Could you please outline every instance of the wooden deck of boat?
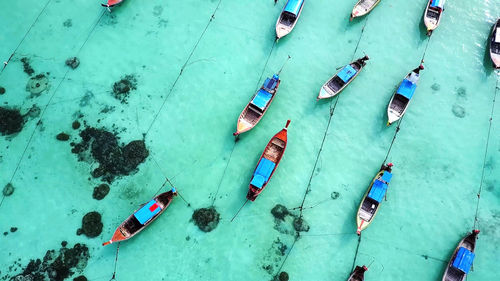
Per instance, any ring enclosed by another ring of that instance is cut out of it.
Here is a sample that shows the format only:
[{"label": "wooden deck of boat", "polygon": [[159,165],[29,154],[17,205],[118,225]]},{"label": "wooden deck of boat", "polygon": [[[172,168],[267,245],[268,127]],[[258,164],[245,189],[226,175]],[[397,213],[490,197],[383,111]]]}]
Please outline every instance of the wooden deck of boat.
[{"label": "wooden deck of boat", "polygon": [[271,143],[266,149],[264,153],[264,158],[268,159],[275,163],[279,161],[283,154],[285,145],[285,142],[277,138],[274,138],[271,142]]}]

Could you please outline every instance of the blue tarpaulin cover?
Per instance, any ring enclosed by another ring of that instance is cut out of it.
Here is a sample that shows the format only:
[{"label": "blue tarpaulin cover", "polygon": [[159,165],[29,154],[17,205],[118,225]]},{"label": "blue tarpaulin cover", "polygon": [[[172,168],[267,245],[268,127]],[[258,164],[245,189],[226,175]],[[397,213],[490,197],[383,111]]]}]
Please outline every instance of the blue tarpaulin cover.
[{"label": "blue tarpaulin cover", "polygon": [[432,0],[431,5],[429,6],[434,7],[438,7],[442,9],[444,6],[445,0]]},{"label": "blue tarpaulin cover", "polygon": [[409,99],[411,99],[415,91],[417,85],[406,79],[404,79],[397,91],[397,93]]},{"label": "blue tarpaulin cover", "polygon": [[267,78],[263,84],[263,88],[267,89],[268,90],[274,90],[276,87],[278,81],[277,80],[273,78],[274,79]]},{"label": "blue tarpaulin cover", "polygon": [[155,200],[153,199],[138,210],[134,213],[134,215],[139,222],[144,225],[145,223],[155,215],[161,211],[161,208],[157,205]]},{"label": "blue tarpaulin cover", "polygon": [[467,274],[469,272],[475,257],[475,254],[463,247],[460,247],[453,262],[452,266],[458,269]]},{"label": "blue tarpaulin cover", "polygon": [[297,16],[304,1],[305,0],[289,0],[286,5],[284,9],[284,11],[290,12],[291,13]]},{"label": "blue tarpaulin cover", "polygon": [[339,79],[340,78],[346,83],[355,75],[357,71],[350,65],[346,65],[338,74]]},{"label": "blue tarpaulin cover", "polygon": [[385,171],[382,176],[382,181],[387,182],[385,183],[389,183],[392,178],[392,173],[391,173],[387,171]]},{"label": "blue tarpaulin cover", "polygon": [[268,180],[276,165],[275,163],[265,158],[262,158],[257,167],[254,173],[254,175],[251,182],[252,185],[258,188],[262,188],[262,187]]},{"label": "blue tarpaulin cover", "polygon": [[368,195],[368,197],[380,203],[383,198],[388,187],[389,186],[378,179],[376,179],[372,186]]},{"label": "blue tarpaulin cover", "polygon": [[264,110],[268,103],[271,99],[272,98],[272,94],[262,89],[260,89],[256,96],[253,98],[252,103],[253,104],[263,110]]}]

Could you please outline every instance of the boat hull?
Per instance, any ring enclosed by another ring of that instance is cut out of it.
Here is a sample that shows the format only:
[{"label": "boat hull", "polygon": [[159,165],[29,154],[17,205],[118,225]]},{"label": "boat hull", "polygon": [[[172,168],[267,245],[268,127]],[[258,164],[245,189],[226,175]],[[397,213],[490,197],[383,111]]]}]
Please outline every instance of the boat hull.
[{"label": "boat hull", "polygon": [[479,230],[473,230],[473,232],[469,234],[459,242],[458,246],[457,246],[452,255],[443,276],[442,281],[465,281],[467,274],[452,267],[453,261],[460,247],[463,247],[474,253],[478,233],[479,235]]},{"label": "boat hull", "polygon": [[[380,0],[359,0],[355,5],[351,13],[351,20],[354,18],[363,16],[367,14],[373,10],[380,2]],[[365,1],[369,5],[363,5]]]},{"label": "boat hull", "polygon": [[[265,188],[270,181],[283,157],[284,153],[286,149],[287,141],[287,128],[290,122],[288,119],[286,126],[281,131],[274,135],[268,143],[257,163],[259,164],[263,157],[267,159],[276,164],[275,165],[268,179],[261,188],[255,187],[250,183],[248,192],[246,198],[251,201],[254,201],[257,197]],[[253,173],[257,170],[258,164],[257,165]]]},{"label": "boat hull", "polygon": [[338,71],[328,80],[323,84],[317,97],[317,100],[329,98],[333,97],[341,93],[343,89],[345,89],[359,74],[364,67],[366,63],[364,61],[360,63],[358,58],[358,60],[351,62],[350,65],[357,71],[355,75],[346,83],[339,89],[335,91],[328,86],[331,81],[336,77],[338,76],[343,67]]},{"label": "boat hull", "polygon": [[290,26],[281,23],[282,15],[284,12],[285,5],[276,23],[276,28],[275,26],[276,32],[276,39],[280,39],[285,36],[287,35],[293,30],[299,19],[303,8],[305,3],[305,1],[303,1],[302,5],[292,25]]},{"label": "boat hull", "polygon": [[[411,98],[403,105],[402,106],[400,102],[396,103],[395,101],[397,100],[399,101],[404,98],[399,94],[398,95],[397,90],[396,90],[391,99],[387,108],[387,113],[388,119],[387,126],[391,125],[392,124],[402,118],[406,112],[411,102]],[[408,79],[410,77],[411,73],[407,75],[406,75],[404,79]],[[403,107],[402,111],[401,107]],[[402,82],[401,81],[400,86]]]},{"label": "boat hull", "polygon": [[356,215],[357,233],[359,236],[363,230],[364,230],[372,223],[376,216],[380,208],[380,203],[375,206],[375,209],[368,220],[364,219],[361,215],[367,212],[363,210],[363,206],[365,203],[369,203],[367,198],[369,193],[372,188],[375,181],[377,179],[381,177],[385,171],[386,170],[380,170],[377,174],[373,179],[370,185],[364,195],[359,206],[358,211]]},{"label": "boat hull", "polygon": [[[115,231],[112,237],[109,241],[103,243],[103,246],[113,243],[127,240],[133,237],[139,233],[155,220],[167,209],[171,202],[173,198],[177,194],[174,189],[172,190],[158,195],[153,198],[158,206],[162,209],[145,223],[139,227],[137,227],[137,222],[134,215],[138,210],[134,211],[134,213],[127,218]],[[130,231],[131,229],[131,225],[134,225],[134,231]]]},{"label": "boat hull", "polygon": [[500,19],[498,19],[494,26],[490,35],[489,48],[490,57],[492,61],[493,65],[493,68],[498,69],[500,69],[500,43],[496,42],[495,41],[497,36],[500,36],[497,34],[497,29],[500,28]]},{"label": "boat hull", "polygon": [[430,7],[432,0],[429,0],[424,15],[424,24],[426,27],[428,35],[429,35],[439,26],[442,16],[442,10],[438,11],[437,10]]}]

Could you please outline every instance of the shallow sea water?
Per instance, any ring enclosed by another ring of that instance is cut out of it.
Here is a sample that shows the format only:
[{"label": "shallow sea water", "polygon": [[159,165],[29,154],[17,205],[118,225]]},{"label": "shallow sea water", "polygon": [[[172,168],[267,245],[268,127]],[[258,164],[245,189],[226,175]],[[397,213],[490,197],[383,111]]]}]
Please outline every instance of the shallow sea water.
[{"label": "shallow sea water", "polygon": [[[281,271],[287,272],[292,280],[346,280],[354,265],[371,264],[365,280],[439,280],[458,241],[476,225],[480,230],[474,267],[467,280],[494,280],[500,259],[500,104],[493,104],[499,82],[484,49],[493,23],[500,14],[499,0],[469,1],[448,1],[441,25],[428,40],[421,19],[427,1],[383,1],[366,17],[349,22],[349,14],[355,1],[307,1],[294,32],[274,43],[274,24],[285,2],[281,0],[275,6],[272,0],[244,1],[126,1],[109,14],[95,1],[0,1],[0,59],[5,62],[15,52],[0,76],[0,85],[7,90],[0,98],[0,106],[27,112],[36,104],[41,114],[28,116],[21,132],[0,138],[0,188],[11,182],[15,193],[1,199],[0,212],[0,279],[7,280],[21,273],[32,259],[43,258],[48,249],[60,250],[62,242],[86,244],[91,258],[68,279],[84,274],[89,280],[109,280],[114,272],[116,244],[101,247],[124,219],[156,193],[167,177],[189,204],[177,197],[163,215],[137,236],[121,244],[116,267],[116,280],[270,280]],[[103,182],[90,174],[97,166],[94,160],[79,162],[69,143],[80,141],[79,131],[70,128],[74,120],[118,133],[120,144],[144,138],[150,156],[131,175],[114,178],[109,195],[99,201],[92,198],[93,188]],[[232,223],[231,219],[243,203],[253,170],[268,140],[283,127],[287,119],[291,119],[285,156],[269,185],[256,201],[248,203]],[[232,135],[239,114],[264,79],[280,69],[289,54],[292,58],[282,71],[280,88],[274,102],[259,125],[235,142]],[[362,196],[386,156],[394,165],[394,178],[375,222],[357,239],[355,215]],[[391,146],[397,125],[386,127],[386,107],[394,90],[409,70],[417,67],[425,52],[425,67],[417,91]],[[334,100],[315,101],[321,85],[341,66],[366,53],[371,59],[357,79]],[[311,228],[297,238],[289,217],[278,226],[269,210],[281,203],[297,215],[304,199],[303,217]],[[222,219],[213,232],[204,233],[190,220],[194,210],[214,204]],[[27,57],[35,75],[48,72],[49,88],[37,96],[25,91],[29,77],[23,70],[22,58]],[[85,214],[95,210],[102,215],[103,231],[97,238],[75,235]],[[138,83],[124,104],[113,96],[113,83],[130,74]],[[63,63],[71,56],[79,57],[80,66],[73,70]],[[63,131],[71,136],[66,142],[55,139]]]}]

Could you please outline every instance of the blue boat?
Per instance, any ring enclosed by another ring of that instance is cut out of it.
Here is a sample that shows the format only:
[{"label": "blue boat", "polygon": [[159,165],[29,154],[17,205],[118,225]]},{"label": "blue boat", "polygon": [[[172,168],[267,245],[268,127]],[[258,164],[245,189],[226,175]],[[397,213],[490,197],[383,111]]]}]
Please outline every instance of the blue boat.
[{"label": "blue boat", "polygon": [[370,225],[377,213],[388,188],[388,186],[392,178],[392,163],[388,163],[387,165],[383,165],[380,170],[374,178],[363,198],[360,204],[357,214],[356,218],[357,226],[357,234],[360,235],[362,230],[366,229]]},{"label": "blue boat", "polygon": [[442,281],[464,281],[467,275],[471,269],[475,256],[475,246],[479,230],[474,230],[470,233],[464,238],[460,242],[454,252],[443,275]]},{"label": "blue boat", "polygon": [[305,0],[288,0],[281,13],[277,21],[276,26],[276,38],[279,39],[283,37],[291,32],[295,26],[301,13]]},{"label": "blue boat", "polygon": [[425,69],[421,63],[420,66],[416,68],[405,77],[398,88],[399,89],[395,92],[390,101],[387,110],[388,119],[387,126],[388,126],[397,121],[404,115],[415,92],[420,76],[419,71]]},{"label": "blue boat", "polygon": [[366,64],[366,61],[369,60],[369,57],[365,55],[365,56],[345,66],[340,70],[325,83],[320,90],[317,100],[322,99],[333,97],[340,93],[343,89],[353,81],[361,71]]}]

